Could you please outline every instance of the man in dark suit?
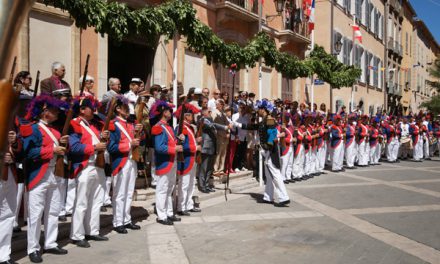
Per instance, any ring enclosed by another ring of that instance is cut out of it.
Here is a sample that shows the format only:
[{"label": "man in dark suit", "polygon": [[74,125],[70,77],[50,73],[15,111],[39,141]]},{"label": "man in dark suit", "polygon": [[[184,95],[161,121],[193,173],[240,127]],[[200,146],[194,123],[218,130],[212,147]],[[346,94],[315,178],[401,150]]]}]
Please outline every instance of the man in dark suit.
[{"label": "man in dark suit", "polygon": [[[65,81],[63,79],[65,75],[65,67],[62,63],[58,62],[54,62],[51,67],[52,75],[52,76],[41,81],[40,85],[41,89],[41,94],[47,94],[52,95],[53,92],[60,89],[71,89],[69,84]],[[71,90],[70,93],[71,95]]]},{"label": "man in dark suit", "polygon": [[230,126],[221,125],[213,122],[213,120],[208,109],[209,108],[202,108],[202,117],[200,122],[203,122],[202,135],[202,150],[201,148],[202,157],[200,167],[198,174],[199,184],[201,192],[205,193],[214,192],[215,190],[209,187],[209,180],[213,174],[215,157],[217,152],[217,130],[222,130],[229,131]]}]

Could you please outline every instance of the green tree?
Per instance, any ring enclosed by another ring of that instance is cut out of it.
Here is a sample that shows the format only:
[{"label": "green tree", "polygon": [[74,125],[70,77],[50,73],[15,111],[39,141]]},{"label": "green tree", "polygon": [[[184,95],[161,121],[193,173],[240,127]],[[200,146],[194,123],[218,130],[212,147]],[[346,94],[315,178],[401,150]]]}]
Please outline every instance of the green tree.
[{"label": "green tree", "polygon": [[[434,62],[432,66],[429,70],[430,75],[436,79],[438,80],[434,81],[428,81],[428,84],[432,87],[436,88],[437,92],[437,93],[440,93],[440,58],[437,58]],[[432,99],[421,104],[422,107],[425,107],[436,115],[440,114],[440,95],[438,94],[437,94],[431,98]]]}]

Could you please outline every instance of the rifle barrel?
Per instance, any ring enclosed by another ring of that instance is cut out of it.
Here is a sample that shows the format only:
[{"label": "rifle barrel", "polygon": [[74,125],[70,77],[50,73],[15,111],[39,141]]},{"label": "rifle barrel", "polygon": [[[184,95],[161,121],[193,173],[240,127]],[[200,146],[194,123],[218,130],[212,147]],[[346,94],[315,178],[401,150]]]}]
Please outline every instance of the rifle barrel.
[{"label": "rifle barrel", "polygon": [[88,73],[88,68],[89,64],[90,54],[87,54],[86,62],[84,72],[82,81],[80,91],[80,96],[82,96],[84,91],[86,78]]},{"label": "rifle barrel", "polygon": [[37,96],[39,84],[40,73],[39,69],[37,72],[35,84],[33,96],[35,98]]}]

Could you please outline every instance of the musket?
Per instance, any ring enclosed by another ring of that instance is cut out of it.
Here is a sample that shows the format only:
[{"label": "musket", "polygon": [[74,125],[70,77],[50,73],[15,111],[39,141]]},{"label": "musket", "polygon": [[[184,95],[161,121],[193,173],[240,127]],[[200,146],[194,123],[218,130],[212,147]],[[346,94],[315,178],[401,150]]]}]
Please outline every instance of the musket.
[{"label": "musket", "polygon": [[[56,176],[63,178],[65,177],[64,162],[64,155],[57,155],[56,164],[54,174]],[[73,109],[73,103],[71,103],[71,104],[68,111],[66,115],[66,118],[61,135],[61,136],[65,136],[69,134],[70,124],[73,117],[74,112]],[[68,144],[60,143],[59,145],[66,148]]]},{"label": "musket", "polygon": [[9,81],[12,85],[13,84],[15,71],[16,67],[17,56],[15,56],[13,62],[10,74]]},{"label": "musket", "polygon": [[[176,172],[176,182],[173,194],[173,214],[176,215],[177,213],[178,195],[179,177],[179,176]],[[186,109],[185,108],[185,102],[186,104],[185,100],[182,104],[182,107],[181,112],[179,118],[179,123],[177,132],[177,136],[179,136],[183,133],[184,117]],[[177,164],[179,164],[180,171],[180,175],[183,176],[184,164],[184,156],[183,151],[177,153]],[[179,139],[178,141],[178,145],[183,145],[183,142]]]},{"label": "musket", "polygon": [[[204,122],[203,123],[201,119],[200,121],[197,128],[196,139],[202,136],[202,134]],[[201,151],[197,151],[196,154],[196,163],[200,165],[201,163]]]},{"label": "musket", "polygon": [[37,95],[39,86],[40,71],[38,70],[37,72],[35,84],[33,96],[34,99]]},{"label": "musket", "polygon": [[[145,107],[144,97],[141,97],[140,104],[136,112],[136,121],[138,124],[142,124],[143,116],[143,111]],[[137,147],[133,148],[132,153],[132,159],[137,162],[143,162],[143,158],[140,152],[140,149],[138,145]],[[136,139],[140,138],[140,137],[142,130],[138,131],[137,130],[134,136]]]},{"label": "musket", "polygon": [[[285,133],[286,128],[285,115],[284,107],[282,107],[281,110],[281,124],[280,133]],[[282,150],[286,148],[286,142],[285,137],[281,137],[280,140],[280,147],[281,145],[280,149],[279,147],[280,155],[282,155]]]},{"label": "musket", "polygon": [[[111,119],[113,118],[114,110],[116,103],[116,97],[113,97],[110,103],[109,108],[107,113],[105,122],[103,127],[102,132],[108,130]],[[96,167],[104,169],[105,167],[105,157],[104,155],[105,151],[101,150],[102,151],[98,151],[95,164],[97,166]],[[101,142],[103,143],[107,143],[108,140],[103,138],[101,138]]]},{"label": "musket", "polygon": [[[8,164],[10,163],[4,163],[2,169],[2,177],[0,177],[6,181],[8,179],[9,167],[15,163]],[[15,56],[13,62],[10,74],[9,80],[8,80],[11,85],[13,85],[14,79],[14,75],[16,66],[17,56]],[[7,153],[11,153],[12,156],[12,151],[10,151],[12,145],[8,144],[8,149]],[[18,97],[19,91],[14,90],[14,92]]]},{"label": "musket", "polygon": [[89,64],[90,54],[87,54],[86,62],[84,72],[82,81],[80,91],[80,96],[83,96],[84,89],[85,87],[85,83],[88,72],[88,68]]}]

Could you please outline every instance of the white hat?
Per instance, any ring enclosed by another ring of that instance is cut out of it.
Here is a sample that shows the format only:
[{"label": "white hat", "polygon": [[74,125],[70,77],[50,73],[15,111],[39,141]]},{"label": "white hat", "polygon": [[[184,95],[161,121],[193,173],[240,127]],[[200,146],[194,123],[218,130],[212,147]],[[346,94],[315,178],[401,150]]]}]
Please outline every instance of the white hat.
[{"label": "white hat", "polygon": [[202,89],[201,88],[197,88],[194,90],[194,94],[201,95],[202,93]]},{"label": "white hat", "polygon": [[[94,78],[92,77],[93,76],[87,75],[85,79],[85,81],[94,81]],[[84,76],[81,76],[79,80],[79,83],[82,83],[83,79]]]},{"label": "white hat", "polygon": [[139,78],[132,78],[130,82],[133,83],[142,83],[143,81]]}]

